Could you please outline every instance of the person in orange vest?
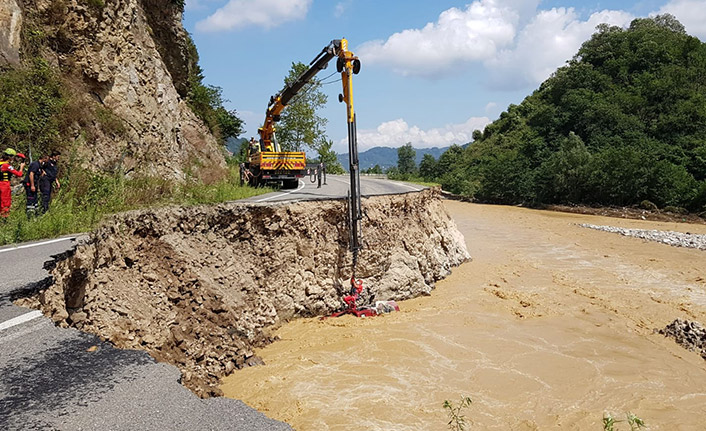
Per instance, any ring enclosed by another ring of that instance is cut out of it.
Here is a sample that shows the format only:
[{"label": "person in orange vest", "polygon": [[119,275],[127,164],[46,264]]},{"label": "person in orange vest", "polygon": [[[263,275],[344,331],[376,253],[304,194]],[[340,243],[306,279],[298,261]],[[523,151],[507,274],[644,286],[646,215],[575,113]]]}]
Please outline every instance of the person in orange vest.
[{"label": "person in orange vest", "polygon": [[19,172],[10,164],[13,157],[17,156],[17,153],[14,149],[8,148],[0,156],[0,217],[4,218],[8,218],[11,205],[11,186],[10,181],[13,175],[19,177],[23,176],[23,170],[25,166],[25,162],[21,162]]}]

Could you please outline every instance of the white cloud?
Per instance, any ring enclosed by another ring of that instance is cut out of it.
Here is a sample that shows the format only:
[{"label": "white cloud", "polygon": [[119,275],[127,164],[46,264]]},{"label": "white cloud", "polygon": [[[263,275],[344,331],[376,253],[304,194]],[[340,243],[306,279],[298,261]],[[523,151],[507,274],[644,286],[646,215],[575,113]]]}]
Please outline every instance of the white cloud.
[{"label": "white cloud", "polygon": [[[357,135],[359,150],[363,151],[377,146],[398,147],[410,142],[416,148],[444,147],[454,144],[464,145],[472,140],[472,132],[477,129],[482,130],[491,120],[487,117],[471,117],[465,123],[447,125],[443,127],[423,130],[416,126],[411,126],[402,118],[382,123],[376,129],[358,130]],[[338,142],[341,148],[348,147],[345,139]]]},{"label": "white cloud", "polygon": [[313,0],[230,0],[229,2],[205,19],[196,24],[196,30],[208,32],[228,30],[250,26],[259,26],[268,29],[279,25],[285,22],[304,18]]},{"label": "white cloud", "polygon": [[366,63],[386,65],[402,75],[417,75],[435,77],[453,72],[454,67],[462,63],[473,61],[483,61],[494,57],[499,49],[511,45],[515,39],[517,27],[528,10],[534,10],[539,1],[501,0],[477,0],[467,6],[465,10],[452,8],[442,12],[435,23],[429,23],[421,29],[409,29],[394,34],[384,41],[378,40],[366,42],[357,49],[359,56],[365,58]]},{"label": "white cloud", "polygon": [[337,3],[334,10],[334,15],[336,18],[340,18],[351,5],[352,1],[353,0],[346,0]]},{"label": "white cloud", "polygon": [[627,12],[606,10],[594,13],[585,21],[580,20],[573,8],[554,8],[546,11],[540,11],[519,34],[515,45],[510,49],[503,50],[494,58],[486,61],[485,65],[491,70],[491,83],[494,87],[509,88],[522,88],[540,83],[546,79],[559,67],[574,56],[584,41],[590,38],[598,24],[605,23],[618,26],[627,26],[634,17]]},{"label": "white cloud", "polygon": [[703,41],[706,40],[706,3],[702,0],[672,0],[664,6],[658,12],[659,14],[668,13],[673,15],[684,25],[687,32],[691,35],[698,37]]},{"label": "white cloud", "polygon": [[[436,78],[449,74],[470,63],[483,64],[492,74],[491,83],[495,88],[515,89],[540,83],[577,52],[582,43],[590,37],[597,25],[604,22],[612,25],[627,26],[634,17],[627,12],[609,10],[593,13],[587,20],[582,20],[573,8],[554,8],[550,10],[537,10],[539,0],[476,0],[463,10],[452,8],[441,13],[438,20],[419,29],[408,29],[394,34],[384,41],[368,41],[358,48],[359,55],[365,58],[366,63],[383,65],[403,75],[415,75]],[[694,2],[698,0],[674,0],[674,2]]]}]

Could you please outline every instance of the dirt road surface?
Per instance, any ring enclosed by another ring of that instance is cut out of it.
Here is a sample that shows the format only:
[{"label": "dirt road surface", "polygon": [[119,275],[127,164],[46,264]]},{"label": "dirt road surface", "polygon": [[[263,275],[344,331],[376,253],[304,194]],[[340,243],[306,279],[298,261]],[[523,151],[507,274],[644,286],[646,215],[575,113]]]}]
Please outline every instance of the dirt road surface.
[{"label": "dirt road surface", "polygon": [[618,219],[447,201],[448,208],[465,237],[473,261],[456,268],[450,277],[438,283],[433,295],[403,302],[400,312],[372,319],[296,320],[278,330],[281,340],[257,352],[267,365],[240,370],[223,380],[223,392],[301,430],[445,430],[447,421],[442,402],[470,395],[474,403],[464,411],[473,429],[504,430],[600,430],[604,411],[623,417],[629,410],[645,420],[651,430],[703,430],[706,416],[706,361],[653,331],[680,317],[706,323],[706,251],[670,246],[579,227],[579,223],[699,233],[706,233],[706,226]]}]

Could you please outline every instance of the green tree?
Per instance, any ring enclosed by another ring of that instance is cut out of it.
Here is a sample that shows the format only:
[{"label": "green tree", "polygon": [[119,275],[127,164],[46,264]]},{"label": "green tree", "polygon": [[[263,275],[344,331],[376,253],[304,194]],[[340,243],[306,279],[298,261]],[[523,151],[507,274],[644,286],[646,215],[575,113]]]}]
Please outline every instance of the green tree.
[{"label": "green tree", "polygon": [[377,164],[374,166],[362,171],[363,173],[370,174],[376,174],[378,175],[383,174],[383,171],[379,164]]},{"label": "green tree", "polygon": [[413,175],[417,170],[415,158],[416,156],[416,152],[410,143],[408,143],[398,148],[398,160],[397,167],[400,175],[406,176]]},{"label": "green tree", "polygon": [[332,149],[333,141],[325,139],[318,147],[317,151],[318,155],[318,161],[325,164],[326,168],[326,172],[333,174],[342,174],[346,172],[341,165],[339,161],[336,153]]},{"label": "green tree", "polygon": [[244,124],[243,120],[238,117],[236,110],[227,110],[223,104],[229,100],[223,98],[222,93],[222,88],[215,86],[201,84],[201,75],[197,75],[192,82],[190,91],[187,99],[188,103],[192,110],[206,125],[213,134],[220,140],[222,144],[230,137],[237,138],[243,131]]},{"label": "green tree", "polygon": [[542,188],[540,195],[540,200],[545,201],[569,203],[581,202],[590,191],[589,186],[591,155],[580,137],[571,132],[567,138],[563,139],[559,151],[551,155],[539,170],[539,174],[545,181],[540,180],[538,186]]},{"label": "green tree", "polygon": [[446,151],[440,156],[436,167],[438,176],[442,176],[446,173],[452,170],[452,166],[453,166],[459,163],[462,157],[464,152],[463,148],[458,145],[454,144]]},{"label": "green tree", "polygon": [[423,178],[429,181],[432,181],[438,177],[438,173],[437,168],[438,168],[438,164],[435,158],[430,154],[424,154],[419,166],[419,175]]},{"label": "green tree", "polygon": [[392,166],[385,171],[385,173],[389,179],[401,179],[401,177],[399,169],[397,166]]},{"label": "green tree", "polygon": [[215,110],[221,138],[223,142],[231,137],[236,138],[243,133],[244,121],[237,116],[236,110],[228,110],[221,105],[216,108]]},{"label": "green tree", "polygon": [[[317,111],[327,103],[327,97],[321,90],[321,81],[313,79],[304,86],[282,112],[277,133],[277,140],[284,151],[302,151],[306,148],[317,151],[322,144],[326,142],[325,133],[326,119],[318,115]],[[284,81],[287,85],[295,81],[301,74],[307,70],[309,66],[296,61],[292,66]]]}]

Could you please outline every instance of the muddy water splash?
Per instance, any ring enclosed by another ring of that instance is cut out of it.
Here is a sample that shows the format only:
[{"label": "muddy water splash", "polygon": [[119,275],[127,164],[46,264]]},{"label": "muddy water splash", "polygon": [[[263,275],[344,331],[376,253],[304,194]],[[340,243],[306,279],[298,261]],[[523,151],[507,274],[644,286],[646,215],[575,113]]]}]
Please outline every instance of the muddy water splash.
[{"label": "muddy water splash", "polygon": [[430,296],[403,302],[401,312],[373,319],[297,320],[278,330],[280,340],[257,352],[267,365],[238,371],[222,381],[223,392],[301,430],[447,430],[443,401],[470,395],[474,404],[465,411],[474,429],[507,430],[569,429],[588,430],[601,429],[601,417],[606,410],[620,416],[629,410],[646,420],[651,430],[703,430],[706,419],[706,362],[694,353],[684,350],[671,340],[652,332],[678,317],[706,322],[706,281],[703,275],[706,253],[581,229],[576,223],[608,224],[625,227],[706,233],[703,226],[634,221],[447,202],[475,260],[460,266]]}]

